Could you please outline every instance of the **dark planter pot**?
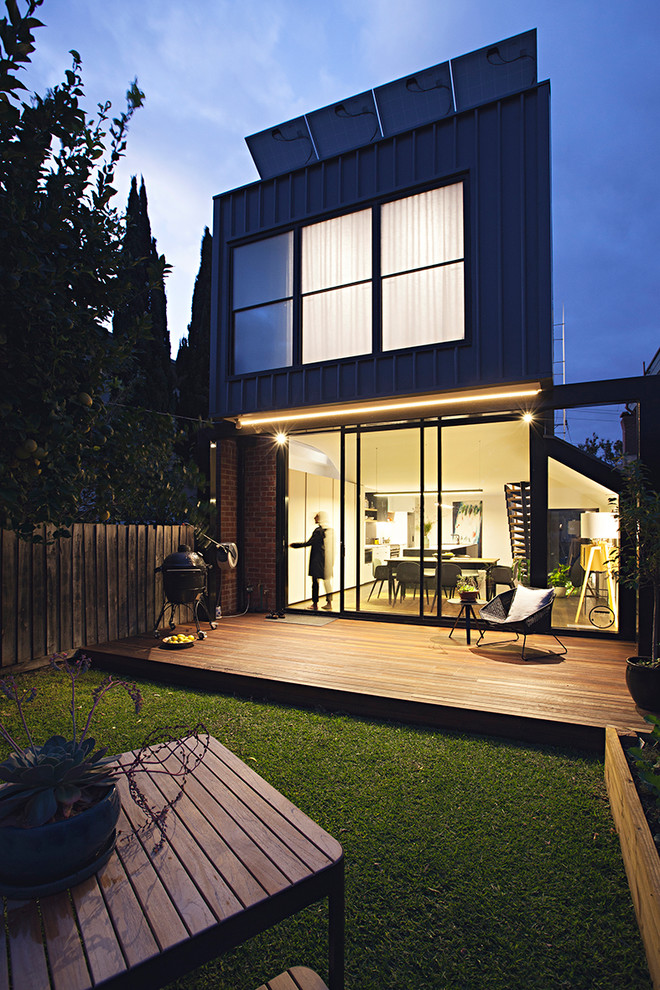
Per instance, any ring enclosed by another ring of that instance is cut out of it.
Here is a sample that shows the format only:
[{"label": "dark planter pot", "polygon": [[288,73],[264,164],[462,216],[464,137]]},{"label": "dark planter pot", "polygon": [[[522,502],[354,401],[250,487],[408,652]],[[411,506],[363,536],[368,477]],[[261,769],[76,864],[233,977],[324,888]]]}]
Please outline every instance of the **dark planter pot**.
[{"label": "dark planter pot", "polygon": [[476,602],[478,598],[478,591],[476,590],[471,592],[469,591],[463,592],[459,592],[459,597],[462,602]]},{"label": "dark planter pot", "polygon": [[10,897],[26,897],[43,896],[61,890],[85,879],[104,865],[114,848],[116,836],[115,830],[120,810],[120,800],[116,787],[112,785],[100,802],[69,819],[33,828],[6,826],[0,827],[0,893]]},{"label": "dark planter pot", "polygon": [[660,667],[643,666],[636,662],[638,658],[627,658],[626,673],[626,683],[633,701],[642,709],[652,712],[660,712]]}]

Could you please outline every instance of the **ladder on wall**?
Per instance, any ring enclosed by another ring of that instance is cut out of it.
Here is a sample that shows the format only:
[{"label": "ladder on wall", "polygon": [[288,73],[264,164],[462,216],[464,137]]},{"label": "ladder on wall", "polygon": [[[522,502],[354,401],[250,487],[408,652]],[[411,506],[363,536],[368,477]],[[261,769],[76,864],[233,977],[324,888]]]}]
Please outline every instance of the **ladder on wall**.
[{"label": "ladder on wall", "polygon": [[530,505],[531,498],[530,489],[530,482],[522,482],[505,484],[504,488],[510,537],[514,574],[520,581],[528,577],[530,552],[531,552]]}]

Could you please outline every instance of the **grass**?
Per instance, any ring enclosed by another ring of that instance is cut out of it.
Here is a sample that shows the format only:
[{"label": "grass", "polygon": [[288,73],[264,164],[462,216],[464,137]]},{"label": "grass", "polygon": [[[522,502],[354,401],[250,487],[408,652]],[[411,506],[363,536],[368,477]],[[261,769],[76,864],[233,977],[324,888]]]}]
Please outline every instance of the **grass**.
[{"label": "grass", "polygon": [[[346,990],[587,990],[650,990],[651,985],[604,786],[602,761],[583,753],[313,712],[140,682],[146,703],[138,721],[123,694],[110,695],[96,723],[96,738],[118,753],[135,747],[154,726],[204,721],[211,732],[338,839],[346,855]],[[327,977],[327,916],[325,906],[318,904],[171,986],[173,990],[252,990],[289,965],[310,965]],[[27,677],[40,691],[29,713],[43,722],[36,737],[67,730],[63,690],[48,672]],[[87,692],[102,678],[98,672],[89,672]],[[11,717],[10,703],[0,699],[2,718]]]}]

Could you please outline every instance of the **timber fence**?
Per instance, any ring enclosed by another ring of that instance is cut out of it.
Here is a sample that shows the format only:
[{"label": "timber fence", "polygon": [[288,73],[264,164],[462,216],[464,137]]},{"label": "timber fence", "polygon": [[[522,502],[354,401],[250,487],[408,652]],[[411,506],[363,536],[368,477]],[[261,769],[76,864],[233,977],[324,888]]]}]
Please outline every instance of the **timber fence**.
[{"label": "timber fence", "polygon": [[0,530],[1,592],[0,667],[6,668],[22,662],[146,632],[152,630],[163,603],[162,575],[155,572],[168,554],[175,551],[180,543],[194,544],[193,526],[75,524],[70,538],[52,539],[53,527],[42,527],[35,532],[44,538],[44,543],[29,543],[19,539],[12,531]]}]

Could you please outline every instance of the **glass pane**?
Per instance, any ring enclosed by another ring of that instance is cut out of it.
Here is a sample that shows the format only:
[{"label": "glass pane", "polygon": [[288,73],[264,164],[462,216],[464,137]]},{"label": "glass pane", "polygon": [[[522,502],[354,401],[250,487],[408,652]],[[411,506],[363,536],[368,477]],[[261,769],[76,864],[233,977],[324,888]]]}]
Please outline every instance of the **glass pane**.
[{"label": "glass pane", "polygon": [[232,304],[234,310],[286,298],[292,296],[293,278],[293,236],[291,231],[287,233],[236,248],[233,252],[233,297]]},{"label": "glass pane", "polygon": [[320,525],[324,533],[320,545],[288,548],[288,604],[307,608],[317,600],[319,610],[330,612],[339,609],[340,511],[340,435],[336,432],[289,438],[288,519],[288,543],[307,543]]},{"label": "glass pane", "polygon": [[382,205],[381,214],[381,274],[387,275],[456,260],[463,258],[463,191],[461,182]]},{"label": "glass pane", "polygon": [[320,293],[303,298],[303,363],[326,361],[348,356],[370,352],[372,341],[371,318],[371,282]]},{"label": "glass pane", "polygon": [[461,339],[465,336],[463,262],[393,277],[382,280],[382,331],[383,349],[388,350]]},{"label": "glass pane", "polygon": [[[481,602],[507,589],[513,578],[514,549],[509,522],[510,518],[505,486],[516,488],[529,480],[528,425],[519,420],[509,422],[478,425],[471,424],[442,427],[442,490],[441,494],[442,536],[441,552],[443,565],[441,578],[442,596],[441,612],[448,616],[457,617],[460,607],[456,592],[457,577],[469,578],[478,590]],[[457,628],[455,638],[460,642],[465,633]]]},{"label": "glass pane", "polygon": [[356,520],[357,498],[357,461],[356,456],[357,442],[356,433],[347,433],[345,437],[345,472],[344,505],[343,564],[343,606],[345,610],[355,610],[356,602],[356,571],[358,556],[358,552],[362,552],[358,546]]},{"label": "glass pane", "polygon": [[438,427],[424,427],[424,503],[423,526],[423,553],[425,564],[425,583],[428,596],[424,597],[423,607],[426,614],[437,614],[438,568],[432,573],[427,566],[428,561],[439,561],[438,510],[439,506],[438,487]]},{"label": "glass pane", "polygon": [[365,210],[304,227],[302,233],[302,292],[306,293],[339,286],[368,279],[372,277],[371,210]]},{"label": "glass pane", "polygon": [[415,427],[408,429],[364,432],[361,437],[361,535],[363,543],[364,565],[361,573],[359,606],[362,611],[387,612],[401,616],[420,614],[421,573],[420,546],[421,501],[420,496],[420,429]]},{"label": "glass pane", "polygon": [[234,374],[242,374],[287,366],[292,364],[292,305],[290,301],[259,307],[234,313]]},{"label": "glass pane", "polygon": [[548,465],[548,583],[555,587],[555,602],[553,606],[553,625],[565,628],[595,628],[618,632],[618,589],[612,552],[618,545],[618,525],[615,515],[617,503],[615,493],[556,460],[550,459]]}]

